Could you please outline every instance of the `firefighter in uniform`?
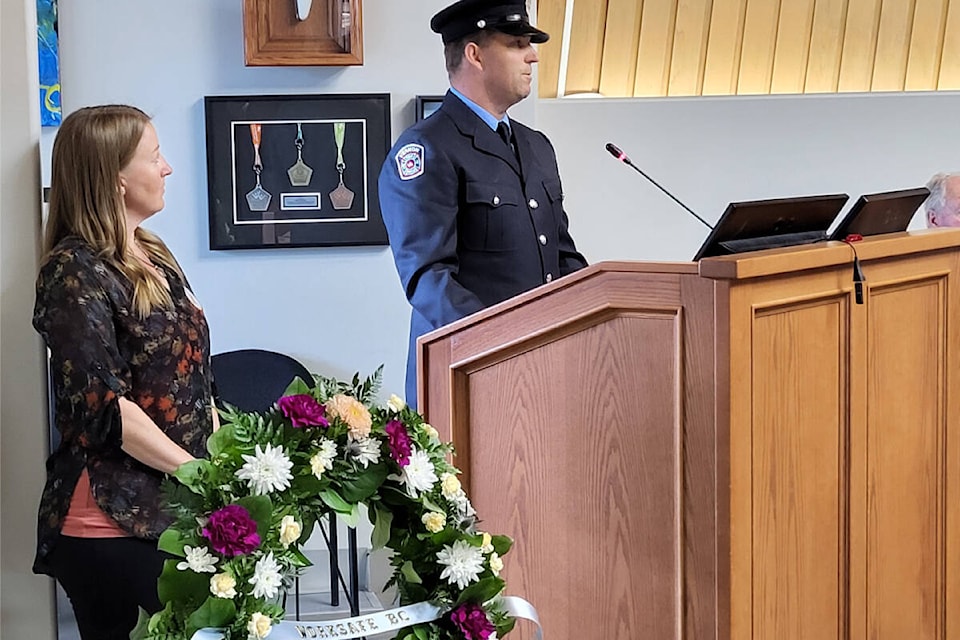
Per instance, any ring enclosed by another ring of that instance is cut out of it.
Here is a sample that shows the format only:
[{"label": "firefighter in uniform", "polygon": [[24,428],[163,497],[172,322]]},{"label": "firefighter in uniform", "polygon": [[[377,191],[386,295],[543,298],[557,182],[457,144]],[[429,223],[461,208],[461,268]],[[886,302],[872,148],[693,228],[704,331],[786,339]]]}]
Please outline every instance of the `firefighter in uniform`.
[{"label": "firefighter in uniform", "polygon": [[532,65],[539,59],[531,44],[545,42],[550,36],[530,25],[524,1],[460,0],[432,17],[431,28],[442,36],[451,87],[439,110],[405,131],[387,156],[379,177],[380,203],[398,273],[412,308],[405,399],[416,406],[416,339],[423,334],[586,266],[570,235],[554,149],[545,135],[507,117],[506,110],[530,94]]}]

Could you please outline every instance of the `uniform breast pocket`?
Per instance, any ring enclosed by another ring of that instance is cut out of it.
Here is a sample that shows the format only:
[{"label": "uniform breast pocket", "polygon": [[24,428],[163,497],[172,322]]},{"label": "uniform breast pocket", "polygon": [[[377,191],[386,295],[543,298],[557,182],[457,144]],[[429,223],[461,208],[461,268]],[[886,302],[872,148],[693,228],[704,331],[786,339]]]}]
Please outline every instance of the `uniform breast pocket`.
[{"label": "uniform breast pocket", "polygon": [[563,195],[560,181],[553,179],[547,179],[542,182],[546,194],[556,215],[559,217],[562,212],[563,200]]},{"label": "uniform breast pocket", "polygon": [[519,188],[495,183],[467,182],[465,186],[465,205],[462,212],[459,232],[461,244],[468,249],[478,251],[512,251],[519,247],[524,221],[529,228],[529,221],[523,209],[519,206],[523,201]]}]

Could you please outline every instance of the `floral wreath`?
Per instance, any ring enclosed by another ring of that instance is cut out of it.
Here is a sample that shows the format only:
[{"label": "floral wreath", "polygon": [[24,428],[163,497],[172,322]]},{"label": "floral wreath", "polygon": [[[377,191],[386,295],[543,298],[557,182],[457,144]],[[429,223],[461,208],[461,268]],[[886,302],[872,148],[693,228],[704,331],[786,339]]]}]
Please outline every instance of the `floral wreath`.
[{"label": "floral wreath", "polygon": [[315,375],[313,388],[296,378],[275,405],[263,414],[242,412],[230,407],[222,413],[224,425],[207,440],[208,457],[182,465],[163,487],[176,521],[160,537],[159,548],[177,557],[166,561],[157,586],[163,609],[149,618],[143,613],[132,640],[188,640],[202,629],[215,628],[228,640],[262,640],[285,615],[278,599],[310,562],[301,550],[319,519],[333,511],[353,527],[359,522],[361,504],[366,505],[373,526],[372,547],[391,549],[394,571],[386,586],[396,585],[401,605],[428,602],[445,612],[439,618],[399,630],[396,640],[495,640],[512,630],[515,622],[500,598],[506,584],[499,576],[512,539],[476,530],[477,516],[457,477],[460,471],[448,462],[453,446],[440,442],[437,431],[395,395],[383,407],[373,404],[381,383],[382,366],[362,382],[357,374],[350,383]]}]

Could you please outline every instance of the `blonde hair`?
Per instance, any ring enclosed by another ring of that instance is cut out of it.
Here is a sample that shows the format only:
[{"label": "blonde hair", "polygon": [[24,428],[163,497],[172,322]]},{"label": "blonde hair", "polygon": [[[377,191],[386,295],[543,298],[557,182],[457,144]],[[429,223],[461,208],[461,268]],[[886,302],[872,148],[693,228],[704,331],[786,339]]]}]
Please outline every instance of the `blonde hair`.
[{"label": "blonde hair", "polygon": [[[72,113],[63,120],[53,145],[49,213],[45,234],[44,249],[46,256],[65,238],[73,236],[81,239],[93,249],[99,257],[122,273],[133,286],[133,306],[142,319],[158,308],[173,308],[172,297],[158,276],[136,259],[128,242],[124,202],[120,187],[120,173],[133,158],[150,117],[138,108],[124,105],[103,105],[83,108]],[[169,250],[157,235],[138,227],[135,231],[135,240],[154,263],[167,267],[183,279],[183,274]]]}]

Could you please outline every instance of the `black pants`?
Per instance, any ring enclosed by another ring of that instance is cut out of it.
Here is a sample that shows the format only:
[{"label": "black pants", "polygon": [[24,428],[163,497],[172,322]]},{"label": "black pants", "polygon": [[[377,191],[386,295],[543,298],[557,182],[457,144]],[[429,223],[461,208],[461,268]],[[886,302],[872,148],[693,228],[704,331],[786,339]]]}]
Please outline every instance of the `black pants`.
[{"label": "black pants", "polygon": [[173,557],[158,550],[156,542],[134,538],[114,538],[90,539],[61,536],[50,557],[54,576],[63,588],[71,601],[81,638],[85,640],[129,640],[130,631],[137,625],[139,606],[151,614],[162,609],[157,593],[157,580],[162,570],[164,560]]}]

